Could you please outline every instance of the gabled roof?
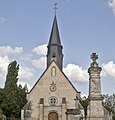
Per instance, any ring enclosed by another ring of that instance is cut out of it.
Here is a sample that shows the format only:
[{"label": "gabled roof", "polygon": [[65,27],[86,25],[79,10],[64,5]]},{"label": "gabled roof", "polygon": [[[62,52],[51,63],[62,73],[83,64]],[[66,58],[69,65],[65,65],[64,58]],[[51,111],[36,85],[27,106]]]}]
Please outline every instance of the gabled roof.
[{"label": "gabled roof", "polygon": [[[43,73],[37,81],[32,88],[29,93],[31,92],[40,80],[42,77],[46,72],[53,62],[55,63],[58,68],[59,68],[56,63],[57,62],[53,61],[52,62],[50,65]],[[61,71],[59,72],[63,72],[62,73],[68,81],[73,88],[77,93],[82,93],[78,91],[77,90],[68,78],[63,71],[59,69]]]}]

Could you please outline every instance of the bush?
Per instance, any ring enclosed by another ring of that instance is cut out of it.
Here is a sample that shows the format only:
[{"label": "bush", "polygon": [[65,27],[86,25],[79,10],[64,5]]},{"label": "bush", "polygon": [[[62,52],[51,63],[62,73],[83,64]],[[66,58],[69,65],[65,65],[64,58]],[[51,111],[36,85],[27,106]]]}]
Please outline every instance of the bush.
[{"label": "bush", "polygon": [[1,108],[0,109],[0,120],[2,120],[2,118],[3,112]]}]

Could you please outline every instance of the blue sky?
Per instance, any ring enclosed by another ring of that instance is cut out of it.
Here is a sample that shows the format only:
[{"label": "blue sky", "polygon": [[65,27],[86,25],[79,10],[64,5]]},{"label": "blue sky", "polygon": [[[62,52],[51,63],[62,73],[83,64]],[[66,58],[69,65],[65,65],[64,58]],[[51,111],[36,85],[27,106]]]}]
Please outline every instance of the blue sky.
[{"label": "blue sky", "polygon": [[19,83],[23,84],[27,83],[29,88],[32,87],[42,73],[45,69],[46,59],[45,57],[46,53],[46,48],[49,38],[51,30],[54,14],[53,6],[57,1],[58,5],[57,16],[60,35],[63,47],[64,59],[64,72],[70,79],[77,89],[83,94],[88,94],[88,78],[87,69],[89,68],[91,61],[90,56],[92,52],[96,52],[99,57],[98,62],[102,69],[101,81],[102,85],[102,94],[110,94],[115,93],[115,32],[115,0],[0,0],[0,87],[4,86],[5,77],[7,72],[7,66],[11,61],[16,60],[20,66],[19,77]]}]

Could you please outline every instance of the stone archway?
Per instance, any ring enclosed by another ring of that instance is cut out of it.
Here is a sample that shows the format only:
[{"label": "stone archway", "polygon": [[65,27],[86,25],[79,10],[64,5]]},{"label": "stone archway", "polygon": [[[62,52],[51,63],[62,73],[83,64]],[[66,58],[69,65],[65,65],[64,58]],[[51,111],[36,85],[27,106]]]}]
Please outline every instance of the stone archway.
[{"label": "stone archway", "polygon": [[55,112],[50,112],[48,116],[48,120],[58,120],[58,114]]}]

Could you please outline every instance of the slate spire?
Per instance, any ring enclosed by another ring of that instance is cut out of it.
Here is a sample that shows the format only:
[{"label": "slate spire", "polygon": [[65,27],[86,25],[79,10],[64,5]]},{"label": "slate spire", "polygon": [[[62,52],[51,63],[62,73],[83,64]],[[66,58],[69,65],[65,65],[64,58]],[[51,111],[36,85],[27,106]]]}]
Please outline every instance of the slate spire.
[{"label": "slate spire", "polygon": [[49,43],[47,47],[48,47],[47,58],[47,67],[49,67],[49,66],[53,60],[54,61],[55,61],[59,68],[62,70],[63,58],[62,50],[63,48],[61,44],[61,42],[58,28],[57,19],[56,15],[55,14],[53,24],[50,36]]}]

